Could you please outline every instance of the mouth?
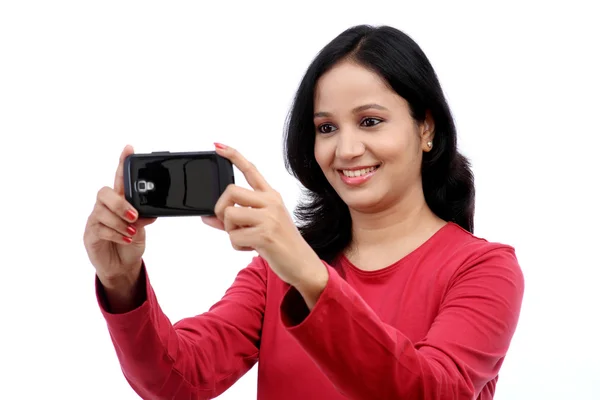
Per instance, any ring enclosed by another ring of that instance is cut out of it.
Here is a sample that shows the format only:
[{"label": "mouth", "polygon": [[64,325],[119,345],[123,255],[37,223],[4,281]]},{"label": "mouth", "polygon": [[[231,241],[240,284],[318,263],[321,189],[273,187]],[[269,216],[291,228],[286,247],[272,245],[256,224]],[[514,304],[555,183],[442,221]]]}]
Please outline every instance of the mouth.
[{"label": "mouth", "polygon": [[380,166],[381,165],[374,165],[376,166],[365,167],[357,169],[339,169],[338,172],[346,177],[351,178],[365,176],[377,170]]},{"label": "mouth", "polygon": [[371,166],[362,166],[357,168],[349,169],[338,169],[337,171],[339,174],[342,181],[346,184],[352,186],[359,186],[363,184],[369,180],[377,171],[380,168],[381,164]]}]

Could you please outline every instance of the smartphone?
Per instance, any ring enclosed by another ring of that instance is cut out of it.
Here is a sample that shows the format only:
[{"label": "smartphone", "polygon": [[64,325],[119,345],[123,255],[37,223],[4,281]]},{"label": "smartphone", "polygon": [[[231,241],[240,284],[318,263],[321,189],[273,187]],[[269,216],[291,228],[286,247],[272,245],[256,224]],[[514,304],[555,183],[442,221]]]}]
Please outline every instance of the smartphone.
[{"label": "smartphone", "polygon": [[140,217],[197,216],[214,216],[214,208],[218,199],[229,184],[234,184],[234,176],[233,167],[230,161],[213,151],[197,152],[170,152],[164,151],[145,154],[133,154],[127,157],[124,164],[124,180],[125,196],[127,200],[138,212]]}]

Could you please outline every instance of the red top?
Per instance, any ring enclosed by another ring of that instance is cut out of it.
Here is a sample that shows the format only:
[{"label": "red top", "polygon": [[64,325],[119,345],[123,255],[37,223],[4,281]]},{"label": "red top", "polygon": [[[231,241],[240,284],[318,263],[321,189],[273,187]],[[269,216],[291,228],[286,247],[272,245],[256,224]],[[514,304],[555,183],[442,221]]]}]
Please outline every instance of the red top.
[{"label": "red top", "polygon": [[222,299],[204,314],[182,320],[173,326],[162,312],[146,274],[146,301],[138,308],[125,314],[111,314],[106,311],[100,284],[96,281],[98,299],[125,376],[134,390],[144,399],[206,399],[215,397],[226,390],[258,361],[258,400],[353,399],[492,399],[499,371],[518,321],[524,288],[523,275],[512,248],[475,237],[450,222],[415,251],[385,269],[369,272],[359,270],[344,257],[327,267],[330,275],[327,286],[310,314],[298,291],[278,279],[261,257],[256,257],[239,274]]}]

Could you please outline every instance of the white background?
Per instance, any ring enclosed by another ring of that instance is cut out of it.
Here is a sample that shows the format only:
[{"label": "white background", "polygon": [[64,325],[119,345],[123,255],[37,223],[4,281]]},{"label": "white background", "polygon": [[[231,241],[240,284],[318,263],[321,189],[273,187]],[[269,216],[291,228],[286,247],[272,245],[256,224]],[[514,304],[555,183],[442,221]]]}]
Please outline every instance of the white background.
[{"label": "white background", "polygon": [[[233,145],[255,163],[292,209],[299,193],[297,183],[284,171],[281,140],[284,121],[299,80],[316,52],[341,31],[358,23],[389,24],[405,31],[420,44],[436,68],[456,118],[461,149],[473,162],[477,187],[476,235],[515,246],[527,281],[521,320],[498,384],[496,399],[599,399],[600,366],[598,223],[598,108],[599,75],[597,11],[571,0],[561,7],[541,3],[476,2],[299,2],[269,6],[246,2],[210,2],[98,1],[15,1],[0,2],[0,119],[2,239],[0,243],[0,399],[137,399],[124,380],[94,296],[93,271],[81,242],[84,226],[99,187],[111,184],[122,146],[132,144],[138,152],[210,150],[214,141]],[[146,260],[161,305],[172,321],[204,311],[222,295],[239,269],[247,264],[253,254],[232,251],[226,236],[203,225],[199,219],[162,219],[150,228]],[[255,368],[223,395],[221,399],[251,399],[257,397]]]}]

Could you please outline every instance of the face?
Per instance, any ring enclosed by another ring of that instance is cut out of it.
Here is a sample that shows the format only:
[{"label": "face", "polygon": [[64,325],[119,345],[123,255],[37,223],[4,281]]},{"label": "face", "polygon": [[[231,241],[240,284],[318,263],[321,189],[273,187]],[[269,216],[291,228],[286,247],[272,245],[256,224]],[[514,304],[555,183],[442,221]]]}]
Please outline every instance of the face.
[{"label": "face", "polygon": [[316,160],[331,185],[350,208],[355,211],[374,212],[394,205],[418,191],[422,192],[420,169],[423,151],[429,151],[428,142],[433,140],[433,124],[429,117],[424,123],[417,123],[411,116],[408,103],[391,89],[386,84],[378,75],[354,63],[342,62],[321,77],[315,89],[315,107],[314,122],[316,133],[314,152]]}]

